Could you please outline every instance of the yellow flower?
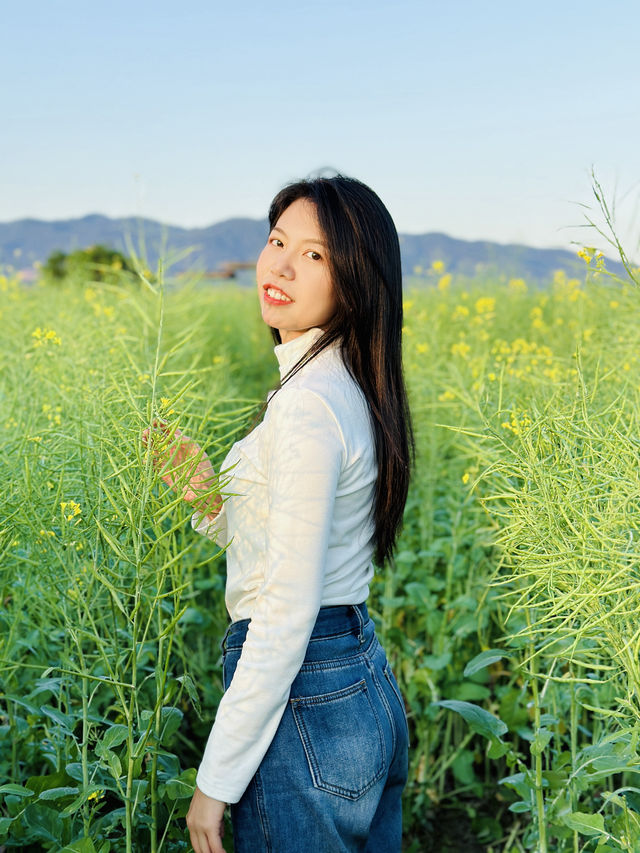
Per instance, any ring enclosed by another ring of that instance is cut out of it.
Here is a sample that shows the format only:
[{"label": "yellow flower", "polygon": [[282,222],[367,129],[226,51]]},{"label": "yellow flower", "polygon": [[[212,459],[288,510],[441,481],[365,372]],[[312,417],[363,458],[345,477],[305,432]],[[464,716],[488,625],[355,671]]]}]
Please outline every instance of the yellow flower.
[{"label": "yellow flower", "polygon": [[513,292],[527,292],[527,287],[526,282],[521,278],[511,278],[508,284],[509,290]]},{"label": "yellow flower", "polygon": [[161,397],[160,401],[161,405],[161,410],[162,408],[164,416],[169,416],[175,414],[175,410],[168,408],[171,402],[169,398],[165,397]]},{"label": "yellow flower", "polygon": [[452,278],[451,274],[447,273],[440,278],[438,282],[438,289],[441,291],[446,291],[449,287],[451,283]]},{"label": "yellow flower", "polygon": [[468,317],[469,313],[469,309],[465,306],[461,305],[456,305],[456,306],[452,315],[452,320],[455,320],[463,318]]},{"label": "yellow flower", "polygon": [[491,297],[482,297],[476,300],[475,307],[477,314],[485,314],[493,312],[495,309],[496,302],[495,298]]},{"label": "yellow flower", "polygon": [[71,520],[75,517],[80,515],[82,510],[79,504],[72,500],[64,501],[60,503],[61,510],[67,521]]},{"label": "yellow flower", "polygon": [[455,399],[455,394],[449,390],[446,390],[438,396],[438,400],[441,402],[451,401]]},{"label": "yellow flower", "polygon": [[452,345],[451,350],[452,355],[460,355],[461,357],[466,359],[471,349],[470,345],[464,341],[460,341]]},{"label": "yellow flower", "polygon": [[54,330],[45,328],[38,327],[31,333],[34,340],[34,346],[42,346],[51,343],[55,345],[61,345],[61,339]]},{"label": "yellow flower", "polygon": [[440,260],[432,261],[431,268],[434,272],[439,274],[444,272],[445,266],[444,262]]},{"label": "yellow flower", "polygon": [[613,309],[615,309],[619,307],[619,302],[615,300],[611,300],[609,303],[609,307]]},{"label": "yellow flower", "polygon": [[470,478],[470,476],[469,472],[465,472],[462,477],[462,480],[465,485],[469,480]]},{"label": "yellow flower", "polygon": [[416,348],[418,353],[423,354],[427,353],[429,350],[429,344],[427,343],[417,343]]}]

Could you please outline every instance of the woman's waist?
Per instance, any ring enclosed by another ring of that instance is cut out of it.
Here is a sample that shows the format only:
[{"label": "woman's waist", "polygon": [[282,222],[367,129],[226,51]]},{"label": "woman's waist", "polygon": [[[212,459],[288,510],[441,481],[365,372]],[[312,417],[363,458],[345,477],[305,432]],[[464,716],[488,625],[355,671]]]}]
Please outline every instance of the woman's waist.
[{"label": "woman's waist", "polygon": [[[227,553],[227,575],[225,591],[225,602],[232,622],[243,621],[250,618],[264,589],[266,569],[258,559],[254,560],[252,569],[243,568],[252,561],[243,559],[240,565],[237,560],[238,554],[229,552],[235,543],[232,542]],[[369,586],[374,574],[374,568],[370,562],[355,563],[335,569],[328,560],[325,566],[320,604],[322,610],[338,606],[350,606],[354,603],[366,602],[369,594]]]},{"label": "woman's waist", "polygon": [[[344,604],[321,607],[311,633],[305,657],[305,662],[323,659],[330,655],[341,656],[361,653],[369,645],[374,634],[374,627],[368,613],[366,603],[348,605]],[[222,643],[225,652],[241,648],[246,637],[251,619],[242,619],[232,622],[229,626]]]}]

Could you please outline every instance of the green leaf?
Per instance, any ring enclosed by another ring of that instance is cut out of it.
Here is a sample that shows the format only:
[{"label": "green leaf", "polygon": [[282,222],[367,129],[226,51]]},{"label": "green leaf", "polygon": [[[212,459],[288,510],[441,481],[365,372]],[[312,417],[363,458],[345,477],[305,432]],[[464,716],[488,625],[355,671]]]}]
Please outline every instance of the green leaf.
[{"label": "green leaf", "polygon": [[96,849],[91,839],[87,837],[82,838],[72,842],[67,846],[62,849],[59,853],[96,853]]},{"label": "green leaf", "polygon": [[63,770],[55,773],[39,776],[32,776],[27,779],[27,787],[31,789],[34,793],[39,794],[48,789],[56,788],[67,785],[70,780],[70,776]]},{"label": "green leaf", "polygon": [[132,781],[131,800],[135,803],[143,799],[149,786],[148,780],[144,779],[136,779]]},{"label": "green leaf", "polygon": [[201,720],[201,708],[199,699],[196,688],[191,677],[188,675],[183,675],[176,678],[177,682],[181,684],[187,692],[189,698],[195,709],[197,715]]},{"label": "green leaf", "polygon": [[469,677],[484,668],[499,661],[504,657],[509,657],[510,655],[498,649],[489,649],[475,656],[466,666],[463,673],[465,677]]},{"label": "green leaf", "polygon": [[533,756],[538,756],[542,754],[548,745],[553,735],[551,731],[544,729],[539,729],[536,733],[533,741],[530,746],[530,751]]},{"label": "green leaf", "polygon": [[107,760],[110,772],[114,779],[119,779],[122,774],[122,766],[119,758],[116,754],[112,752],[107,752]]},{"label": "green leaf", "polygon": [[160,741],[163,741],[168,738],[179,729],[181,723],[184,715],[182,711],[175,707],[163,707],[161,711],[161,726]]},{"label": "green leaf", "polygon": [[166,792],[169,799],[174,800],[183,798],[192,797],[194,792],[194,787],[186,782],[179,779],[173,779],[166,782]]},{"label": "green leaf", "polygon": [[424,667],[430,670],[437,671],[444,669],[451,661],[452,656],[450,652],[446,652],[439,655],[425,655],[422,660]]},{"label": "green leaf", "polygon": [[32,789],[16,784],[11,783],[0,786],[0,794],[6,794],[21,797],[30,797],[34,795],[34,791]]},{"label": "green leaf", "polygon": [[60,787],[43,790],[39,796],[38,800],[55,800],[70,796],[77,794],[79,790],[78,787],[64,786],[65,787]]},{"label": "green leaf", "polygon": [[604,823],[604,819],[602,814],[592,814],[580,812],[574,812],[570,814],[560,817],[568,827],[585,835],[597,835],[605,832]]},{"label": "green leaf", "polygon": [[637,769],[638,762],[637,758],[629,760],[615,756],[601,756],[593,760],[592,765],[595,770],[609,774],[621,772],[630,771]]},{"label": "green leaf", "polygon": [[495,738],[493,738],[487,751],[487,756],[491,759],[498,759],[505,755],[510,749],[509,745]]},{"label": "green leaf", "polygon": [[456,700],[442,700],[431,704],[437,705],[456,712],[462,716],[474,731],[483,736],[489,738],[493,737],[498,738],[507,732],[508,728],[504,722],[481,707],[468,702]]},{"label": "green leaf", "polygon": [[122,724],[113,724],[106,732],[96,748],[96,754],[102,757],[106,756],[107,751],[123,743],[127,738],[129,731],[127,726]]},{"label": "green leaf", "polygon": [[11,824],[13,822],[13,818],[9,817],[2,817],[0,820],[0,837],[7,834]]},{"label": "green leaf", "polygon": [[68,805],[60,812],[61,817],[67,817],[78,811],[79,809],[88,799],[93,793],[101,794],[104,792],[104,788],[96,785],[93,785],[80,792],[80,794]]},{"label": "green leaf", "polygon": [[168,798],[172,800],[190,798],[193,794],[196,783],[196,772],[195,768],[188,768],[181,773],[179,777],[168,780],[166,784],[166,793]]},{"label": "green leaf", "polygon": [[469,681],[452,686],[450,693],[451,697],[458,700],[475,702],[484,700],[491,697],[491,690],[482,684]]},{"label": "green leaf", "polygon": [[524,801],[517,801],[519,802],[512,803],[509,807],[509,811],[516,813],[523,813],[531,811],[531,804]]},{"label": "green leaf", "polygon": [[57,811],[45,806],[40,803],[32,803],[28,805],[23,814],[23,821],[37,839],[51,841],[58,845],[63,829],[62,822]]},{"label": "green leaf", "polygon": [[520,772],[498,780],[498,784],[504,784],[514,789],[525,802],[529,797],[531,792],[535,787],[533,782],[525,772]]},{"label": "green leaf", "polygon": [[457,781],[464,785],[471,785],[476,781],[476,777],[473,766],[474,762],[474,753],[470,750],[464,750],[456,756],[451,765],[451,768],[454,776]]},{"label": "green leaf", "polygon": [[41,712],[67,731],[70,732],[73,727],[74,722],[75,722],[73,717],[65,714],[49,705],[43,705],[39,708]]}]

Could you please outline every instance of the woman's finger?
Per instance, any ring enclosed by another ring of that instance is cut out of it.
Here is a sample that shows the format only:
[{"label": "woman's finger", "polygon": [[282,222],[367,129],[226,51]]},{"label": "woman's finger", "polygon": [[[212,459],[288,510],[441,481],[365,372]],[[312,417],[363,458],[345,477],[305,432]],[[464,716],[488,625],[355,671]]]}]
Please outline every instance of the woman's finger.
[{"label": "woman's finger", "polygon": [[215,841],[212,845],[209,835],[206,831],[201,831],[196,833],[196,838],[198,845],[197,851],[192,836],[192,843],[195,853],[225,853],[224,848],[220,846],[219,848],[215,846]]},{"label": "woman's finger", "polygon": [[222,844],[221,836],[217,833],[215,835],[209,834],[208,839],[209,847],[212,853],[225,853],[224,848]]}]

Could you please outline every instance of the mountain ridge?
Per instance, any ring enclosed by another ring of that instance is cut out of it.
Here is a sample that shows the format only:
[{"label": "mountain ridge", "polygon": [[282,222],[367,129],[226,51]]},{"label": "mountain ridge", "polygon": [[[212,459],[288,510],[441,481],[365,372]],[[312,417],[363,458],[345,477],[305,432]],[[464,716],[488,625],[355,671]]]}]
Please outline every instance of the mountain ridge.
[{"label": "mountain ridge", "polygon": [[[142,217],[108,217],[98,212],[63,220],[45,220],[29,217],[0,224],[0,264],[24,269],[45,261],[54,250],[67,252],[97,244],[107,245],[129,255],[132,245],[138,255],[146,256],[148,264],[154,267],[160,255],[180,254],[192,247],[192,251],[172,268],[176,273],[188,269],[215,271],[230,263],[250,263],[255,261],[265,241],[268,227],[267,219],[234,217],[203,227],[187,228]],[[462,240],[438,231],[421,234],[399,234],[404,274],[411,275],[417,267],[427,271],[434,261],[443,261],[448,272],[469,276],[494,272],[541,282],[550,278],[555,270],[562,269],[573,275],[584,275],[584,263],[571,251],[558,248],[540,248],[514,243],[502,243],[486,240]],[[622,273],[622,264],[609,259],[606,266],[613,272]]]}]

